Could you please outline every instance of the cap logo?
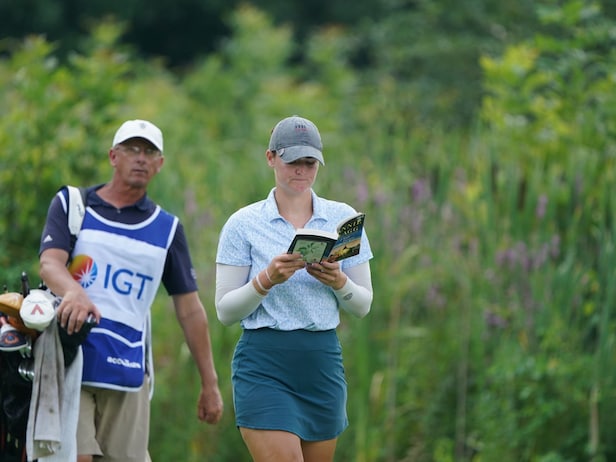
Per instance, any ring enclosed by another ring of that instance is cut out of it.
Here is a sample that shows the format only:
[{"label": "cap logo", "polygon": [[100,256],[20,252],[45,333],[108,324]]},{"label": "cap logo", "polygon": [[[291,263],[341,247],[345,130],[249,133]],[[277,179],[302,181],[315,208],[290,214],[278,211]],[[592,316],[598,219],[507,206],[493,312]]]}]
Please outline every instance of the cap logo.
[{"label": "cap logo", "polygon": [[140,128],[145,130],[146,128],[146,124],[142,122],[139,124]]},{"label": "cap logo", "polygon": [[309,131],[308,130],[308,127],[304,124],[296,124],[295,127],[296,131],[305,132]]}]

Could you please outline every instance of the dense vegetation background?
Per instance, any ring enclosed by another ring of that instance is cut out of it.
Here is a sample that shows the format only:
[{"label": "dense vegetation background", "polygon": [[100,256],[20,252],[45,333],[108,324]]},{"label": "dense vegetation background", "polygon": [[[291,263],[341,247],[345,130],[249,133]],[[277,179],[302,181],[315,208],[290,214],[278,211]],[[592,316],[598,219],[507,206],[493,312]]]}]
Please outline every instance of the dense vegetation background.
[{"label": "dense vegetation background", "polygon": [[[198,423],[194,413],[199,380],[163,289],[154,308],[156,387],[153,403],[151,450],[155,461],[249,461],[233,420],[229,364],[240,327],[225,328],[216,320],[213,302],[215,253],[219,229],[232,211],[267,194],[274,181],[263,156],[272,125],[283,117],[297,112],[315,121],[322,130],[327,161],[315,185],[321,195],[346,201],[369,215],[367,228],[375,254],[372,265],[375,296],[372,313],[361,321],[344,315],[340,330],[349,385],[349,428],[339,440],[338,461],[451,461],[552,462],[616,460],[616,413],[614,309],[616,260],[613,187],[616,171],[616,24],[613,4],[588,1],[359,1],[356,8],[340,8],[339,2],[315,2],[312,10],[277,1],[248,4],[208,2],[207,15],[201,2],[123,2],[123,13],[107,18],[105,2],[33,1],[0,3],[3,56],[0,60],[0,215],[0,273],[9,288],[17,291],[22,269],[36,282],[38,241],[49,201],[59,185],[104,182],[112,175],[105,156],[115,129],[125,119],[139,117],[155,121],[165,132],[166,164],[149,193],[166,208],[179,215],[186,226],[211,327],[221,387],[227,404],[224,420],[214,428]],[[48,34],[22,36],[23,30]]]}]

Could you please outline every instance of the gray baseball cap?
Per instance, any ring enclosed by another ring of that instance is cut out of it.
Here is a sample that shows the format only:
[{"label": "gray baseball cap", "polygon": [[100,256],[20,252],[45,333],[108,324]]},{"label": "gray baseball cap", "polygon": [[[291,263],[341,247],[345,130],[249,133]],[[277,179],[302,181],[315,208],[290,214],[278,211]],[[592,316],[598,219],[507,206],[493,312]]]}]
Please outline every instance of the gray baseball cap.
[{"label": "gray baseball cap", "polygon": [[315,124],[309,120],[296,115],[294,115],[279,121],[272,131],[269,146],[269,150],[276,151],[277,155],[286,163],[290,163],[305,157],[311,157],[316,159],[324,166],[324,161],[322,151],[323,148],[320,134]]}]

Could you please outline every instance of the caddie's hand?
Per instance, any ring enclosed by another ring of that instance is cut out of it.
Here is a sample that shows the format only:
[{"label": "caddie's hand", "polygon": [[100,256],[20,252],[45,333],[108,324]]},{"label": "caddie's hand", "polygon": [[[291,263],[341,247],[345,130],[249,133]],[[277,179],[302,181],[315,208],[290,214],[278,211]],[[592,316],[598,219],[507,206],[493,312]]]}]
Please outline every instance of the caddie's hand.
[{"label": "caddie's hand", "polygon": [[216,386],[207,388],[202,387],[199,398],[198,405],[198,417],[200,421],[204,421],[210,424],[215,424],[219,422],[223,414],[223,403],[219,388]]},{"label": "caddie's hand", "polygon": [[93,304],[84,291],[81,289],[79,290],[70,290],[65,293],[59,306],[56,312],[61,327],[65,328],[69,335],[79,331],[91,314],[95,317],[96,323],[100,322],[101,315],[97,307]]},{"label": "caddie's hand", "polygon": [[324,284],[336,290],[341,289],[345,284],[348,277],[341,271],[339,262],[328,262],[324,260],[318,263],[310,263],[306,268],[308,273]]}]

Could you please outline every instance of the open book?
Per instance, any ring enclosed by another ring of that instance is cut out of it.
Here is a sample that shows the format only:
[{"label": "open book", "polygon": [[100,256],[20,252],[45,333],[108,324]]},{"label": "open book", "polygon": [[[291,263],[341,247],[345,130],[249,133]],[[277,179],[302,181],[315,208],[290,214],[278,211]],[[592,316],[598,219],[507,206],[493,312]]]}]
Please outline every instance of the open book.
[{"label": "open book", "polygon": [[362,233],[365,217],[365,213],[358,213],[338,223],[337,232],[331,232],[314,229],[302,228],[297,230],[293,240],[287,252],[288,253],[301,253],[304,260],[308,263],[319,262],[323,260],[332,261],[338,261],[359,254]]}]

